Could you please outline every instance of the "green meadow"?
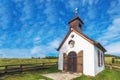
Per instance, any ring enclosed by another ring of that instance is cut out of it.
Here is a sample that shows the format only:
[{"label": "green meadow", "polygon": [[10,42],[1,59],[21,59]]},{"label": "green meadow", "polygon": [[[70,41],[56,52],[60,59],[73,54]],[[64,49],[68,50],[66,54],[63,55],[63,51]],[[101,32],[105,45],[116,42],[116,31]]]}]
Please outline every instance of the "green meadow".
[{"label": "green meadow", "polygon": [[83,75],[72,80],[119,80],[120,78],[120,71],[111,70],[109,69],[105,69],[105,70],[101,72],[97,75],[94,77],[87,76]]},{"label": "green meadow", "polygon": [[[0,76],[0,80],[37,80],[41,79],[48,80],[53,80],[51,79],[50,79],[41,75],[42,74],[50,73],[57,72],[61,72],[56,68],[58,67],[51,67],[51,68],[43,70],[39,70],[35,71],[37,70],[33,71],[24,72],[20,73],[21,72],[6,74],[8,75],[2,75]],[[14,59],[10,58],[12,59],[4,58],[2,59],[0,59],[0,66],[5,65],[10,65],[23,64],[27,64],[42,63],[46,63],[57,62],[57,59],[26,59],[22,58],[24,59],[12,58]],[[5,68],[4,67],[0,67],[1,70]]]},{"label": "green meadow", "polygon": [[[57,59],[32,59],[18,58],[8,58],[10,59],[6,58],[1,58],[0,61],[0,66],[5,65],[16,65],[16,66],[12,66],[14,67],[18,67],[17,66],[17,63],[18,65],[21,64],[29,64],[42,63],[46,63],[57,62]],[[2,70],[6,67],[0,67],[0,70]]]},{"label": "green meadow", "polygon": [[[52,79],[42,76],[42,74],[50,73],[59,72],[61,72],[56,68],[58,67],[51,67],[51,68],[43,70],[31,71],[25,72],[19,73],[21,72],[6,74],[8,75],[2,75],[0,76],[0,80],[40,80],[44,79],[45,80],[52,80]],[[120,71],[112,70],[108,69],[107,67],[104,71],[100,72],[97,76],[93,77],[83,75],[72,80],[119,80],[120,78]],[[59,60],[55,59],[19,59],[13,58],[15,59],[11,59],[3,58],[5,59],[0,59],[0,66],[3,65],[9,65],[13,64],[11,65],[18,64],[26,64],[39,63],[43,63],[56,62]],[[112,64],[112,58],[114,58],[114,57],[105,57],[105,63],[108,64]],[[118,63],[113,63],[116,64],[120,65],[119,63],[120,59],[119,58],[115,58],[115,61],[115,62],[118,61]]]},{"label": "green meadow", "polygon": [[[118,65],[116,66],[120,67],[120,58],[112,57],[105,57],[105,64],[108,65],[106,64]],[[114,58],[114,63],[112,63],[112,59]]]},{"label": "green meadow", "polygon": [[57,62],[57,59],[35,59],[27,58],[29,59],[23,58],[8,58],[10,59],[6,58],[1,58],[0,61],[0,65],[8,65],[21,64],[29,64],[38,63],[42,63],[53,62]]},{"label": "green meadow", "polygon": [[34,71],[22,72],[23,73],[18,72],[5,75],[0,76],[0,80],[52,80],[52,79],[42,76],[42,74],[52,73],[57,72],[61,72],[56,68],[58,67],[52,67],[48,69],[38,70],[36,71],[35,69]]}]

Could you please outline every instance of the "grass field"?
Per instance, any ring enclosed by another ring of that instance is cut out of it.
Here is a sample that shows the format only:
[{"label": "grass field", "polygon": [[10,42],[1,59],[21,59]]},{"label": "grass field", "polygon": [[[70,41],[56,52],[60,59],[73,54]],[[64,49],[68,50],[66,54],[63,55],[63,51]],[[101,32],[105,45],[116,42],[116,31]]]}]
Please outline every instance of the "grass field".
[{"label": "grass field", "polygon": [[[3,78],[3,80],[41,80],[39,79],[52,80],[41,75],[42,74],[51,73],[58,72],[60,71],[56,68],[58,67],[52,67],[52,68],[44,70],[33,71],[20,73],[8,74],[9,75],[0,76],[0,78]],[[96,76],[94,77],[90,77],[83,75],[72,80],[119,80],[120,78],[120,71],[110,70],[111,69],[106,69],[100,73]],[[40,63],[53,62],[57,62],[57,59],[0,59],[0,65],[4,65],[19,64],[25,64]],[[112,63],[112,58],[114,57],[105,57],[105,63],[110,64]],[[120,60],[119,58],[118,61]]]},{"label": "grass field", "polygon": [[115,58],[113,57],[105,57],[105,63],[110,64],[112,63],[112,58]]},{"label": "grass field", "polygon": [[[44,70],[33,71],[20,73],[9,74],[2,77],[0,77],[4,79],[2,80],[38,80],[43,79],[48,80],[52,80],[52,79],[42,76],[42,74],[50,73],[59,72],[61,71],[57,70],[57,67],[52,67],[52,68]],[[109,69],[105,69],[104,71],[100,72],[97,76],[93,77],[83,75],[72,80],[119,80],[120,78],[119,73],[120,75],[120,71],[111,70]]]},{"label": "grass field", "polygon": [[[105,63],[108,64],[112,64],[112,58],[114,58],[114,57],[105,57]],[[113,64],[117,64],[120,65],[120,59],[117,59],[115,58],[115,63]]]},{"label": "grass field", "polygon": [[[10,65],[23,64],[28,64],[41,63],[46,63],[57,62],[57,59],[23,59],[25,58],[21,59],[13,58],[12,59],[4,58],[2,59],[0,59],[0,66],[5,65]],[[0,67],[0,71],[1,70],[5,69],[5,67]],[[16,67],[18,66],[13,66]]]},{"label": "grass field", "polygon": [[6,58],[2,58],[1,60],[0,58],[0,66],[3,65],[7,65],[20,64],[29,64],[36,63],[40,63],[53,62],[57,62],[57,59],[31,59],[17,58],[10,58],[12,59],[8,58],[10,59]]},{"label": "grass field", "polygon": [[111,70],[109,69],[105,69],[104,71],[100,72],[97,76],[93,77],[83,75],[72,80],[119,80],[120,78],[120,71]]},{"label": "grass field", "polygon": [[40,79],[48,80],[52,80],[52,79],[42,76],[41,74],[51,73],[56,72],[61,72],[56,68],[58,67],[51,67],[51,68],[43,70],[32,71],[20,73],[9,74],[7,75],[0,76],[1,79],[0,80],[2,79],[3,80],[42,80]]},{"label": "grass field", "polygon": [[[6,65],[19,64],[26,64],[39,63],[53,62],[57,62],[57,59],[27,59],[21,58],[23,59],[19,58],[21,59],[17,58],[10,59],[6,58],[2,58],[4,59],[0,59],[0,65]],[[112,58],[115,58],[113,57],[105,57],[105,63],[110,64],[112,63]],[[120,61],[120,59],[115,59],[115,61],[118,60],[116,61]]]}]

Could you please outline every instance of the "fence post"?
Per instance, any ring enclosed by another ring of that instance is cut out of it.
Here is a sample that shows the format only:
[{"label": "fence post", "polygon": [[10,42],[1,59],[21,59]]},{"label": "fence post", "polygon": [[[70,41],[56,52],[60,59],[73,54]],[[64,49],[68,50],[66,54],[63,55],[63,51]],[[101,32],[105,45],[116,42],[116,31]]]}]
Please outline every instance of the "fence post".
[{"label": "fence post", "polygon": [[112,64],[110,64],[110,69],[112,69]]},{"label": "fence post", "polygon": [[44,68],[45,63],[43,63],[42,67]]},{"label": "fence post", "polygon": [[56,62],[56,66],[58,66],[58,62]]},{"label": "fence post", "polygon": [[20,67],[20,71],[23,72],[23,65],[21,63]]},{"label": "fence post", "polygon": [[7,73],[8,66],[6,64],[5,69],[5,73]]}]

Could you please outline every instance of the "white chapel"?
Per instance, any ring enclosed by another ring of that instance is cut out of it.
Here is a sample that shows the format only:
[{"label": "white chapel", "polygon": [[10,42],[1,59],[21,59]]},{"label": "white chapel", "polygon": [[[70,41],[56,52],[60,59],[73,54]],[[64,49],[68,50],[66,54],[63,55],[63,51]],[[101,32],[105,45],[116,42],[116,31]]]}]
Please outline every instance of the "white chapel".
[{"label": "white chapel", "polygon": [[76,15],[75,16],[69,23],[69,31],[61,43],[57,50],[58,50],[59,54],[58,65],[58,69],[63,71],[65,72],[80,73],[91,76],[94,76],[103,70],[104,70],[105,67],[104,62],[104,54],[106,51],[106,49],[99,43],[91,39],[84,34],[82,30],[83,21]]}]

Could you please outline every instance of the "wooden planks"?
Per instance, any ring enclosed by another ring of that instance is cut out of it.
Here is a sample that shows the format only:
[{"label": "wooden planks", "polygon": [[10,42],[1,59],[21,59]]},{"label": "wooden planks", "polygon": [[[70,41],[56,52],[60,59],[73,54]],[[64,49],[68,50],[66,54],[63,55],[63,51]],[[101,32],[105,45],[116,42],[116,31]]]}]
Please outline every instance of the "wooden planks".
[{"label": "wooden planks", "polygon": [[79,73],[83,73],[83,51],[80,51],[77,55],[77,72]]},{"label": "wooden planks", "polygon": [[57,66],[57,63],[38,63],[36,64],[24,64],[10,65],[6,65],[0,66],[0,67],[4,67],[4,69],[2,70],[0,70],[0,74],[8,73],[15,72],[21,72],[35,70],[40,69],[44,69],[48,68],[52,66]]}]

